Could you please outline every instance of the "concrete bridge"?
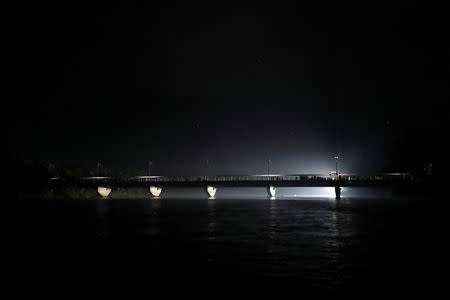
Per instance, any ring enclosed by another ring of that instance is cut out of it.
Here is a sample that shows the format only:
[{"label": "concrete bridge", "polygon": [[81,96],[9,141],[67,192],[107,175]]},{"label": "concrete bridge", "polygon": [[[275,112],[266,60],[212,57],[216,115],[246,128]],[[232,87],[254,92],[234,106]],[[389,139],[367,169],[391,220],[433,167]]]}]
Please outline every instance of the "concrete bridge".
[{"label": "concrete bridge", "polygon": [[80,180],[80,185],[87,186],[96,187],[99,194],[104,197],[108,197],[113,188],[124,187],[148,187],[151,194],[155,197],[160,197],[164,188],[173,187],[200,187],[204,188],[210,197],[215,197],[218,188],[225,187],[262,187],[267,188],[268,195],[274,199],[277,187],[334,187],[336,198],[340,198],[341,191],[341,187],[359,187],[382,186],[390,186],[404,183],[413,182],[413,178],[407,174],[403,173],[385,173],[383,174],[365,176],[354,174],[324,174],[279,174],[257,175],[228,175],[206,176],[140,176],[123,178],[103,177],[85,177]]}]

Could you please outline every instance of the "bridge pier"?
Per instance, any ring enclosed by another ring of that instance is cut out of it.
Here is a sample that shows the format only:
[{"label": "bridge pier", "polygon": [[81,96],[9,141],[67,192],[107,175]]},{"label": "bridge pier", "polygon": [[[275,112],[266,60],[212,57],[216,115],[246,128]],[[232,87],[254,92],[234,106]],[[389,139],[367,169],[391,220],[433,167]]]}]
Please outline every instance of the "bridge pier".
[{"label": "bridge pier", "polygon": [[335,191],[336,199],[340,199],[341,193],[341,187],[337,186],[335,186]]},{"label": "bridge pier", "polygon": [[111,192],[111,188],[104,187],[100,186],[97,187],[97,191],[103,198],[107,198]]},{"label": "bridge pier", "polygon": [[273,198],[274,197],[275,197],[276,192],[276,188],[273,186],[269,186],[268,189],[269,196]]},{"label": "bridge pier", "polygon": [[206,189],[206,190],[210,197],[215,197],[215,196],[217,189],[217,188],[208,185]]},{"label": "bridge pier", "polygon": [[154,197],[159,197],[162,191],[162,188],[161,187],[151,186],[150,185],[150,189],[149,187],[150,192],[153,196]]}]

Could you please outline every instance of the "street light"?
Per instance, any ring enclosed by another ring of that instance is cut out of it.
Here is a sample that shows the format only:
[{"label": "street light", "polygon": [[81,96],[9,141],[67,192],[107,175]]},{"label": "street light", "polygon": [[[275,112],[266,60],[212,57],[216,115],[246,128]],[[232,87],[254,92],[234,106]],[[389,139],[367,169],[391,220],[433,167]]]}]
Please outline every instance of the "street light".
[{"label": "street light", "polygon": [[339,156],[337,155],[335,156],[334,157],[336,165],[336,173],[337,179],[339,179],[338,166],[338,162]]},{"label": "street light", "polygon": [[148,164],[148,176],[150,176],[150,170],[152,165],[152,161],[149,161]]},{"label": "street light", "polygon": [[97,177],[101,176],[100,175],[99,171],[100,173],[100,167],[102,167],[102,164],[99,162],[97,162]]}]

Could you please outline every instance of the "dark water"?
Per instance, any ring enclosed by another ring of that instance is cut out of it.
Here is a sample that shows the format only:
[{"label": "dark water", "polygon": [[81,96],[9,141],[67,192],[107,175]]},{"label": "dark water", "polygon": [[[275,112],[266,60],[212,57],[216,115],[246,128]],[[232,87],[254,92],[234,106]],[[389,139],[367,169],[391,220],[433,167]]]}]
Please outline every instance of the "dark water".
[{"label": "dark water", "polygon": [[440,280],[434,271],[444,255],[439,245],[444,238],[439,208],[430,206],[426,199],[409,200],[348,198],[337,200],[324,198],[276,199],[146,199],[44,200],[22,201],[20,205],[3,212],[2,256],[10,279],[16,282],[27,282],[75,284],[79,288],[87,285],[99,287],[101,282],[117,285],[127,283],[154,288],[164,286],[175,289],[182,284],[197,286],[201,289],[213,287],[227,288],[239,286],[256,288],[260,290],[282,287],[298,288],[305,292],[346,292],[361,288],[376,291],[395,290],[399,293],[425,287],[425,280],[436,277],[434,283],[439,284]]}]

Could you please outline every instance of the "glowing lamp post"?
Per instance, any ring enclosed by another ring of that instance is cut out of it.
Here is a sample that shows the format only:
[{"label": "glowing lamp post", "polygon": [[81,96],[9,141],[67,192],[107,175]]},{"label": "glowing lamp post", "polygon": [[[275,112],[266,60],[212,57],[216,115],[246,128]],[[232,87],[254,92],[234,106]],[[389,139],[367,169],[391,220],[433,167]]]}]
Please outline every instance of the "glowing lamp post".
[{"label": "glowing lamp post", "polygon": [[338,162],[339,156],[338,155],[334,156],[334,157],[336,165],[336,175],[337,177],[335,178],[339,179],[338,166]]},{"label": "glowing lamp post", "polygon": [[97,177],[100,176],[100,167],[102,167],[102,164],[99,162],[97,162],[97,167],[96,165],[97,169],[96,172],[97,170]]}]

